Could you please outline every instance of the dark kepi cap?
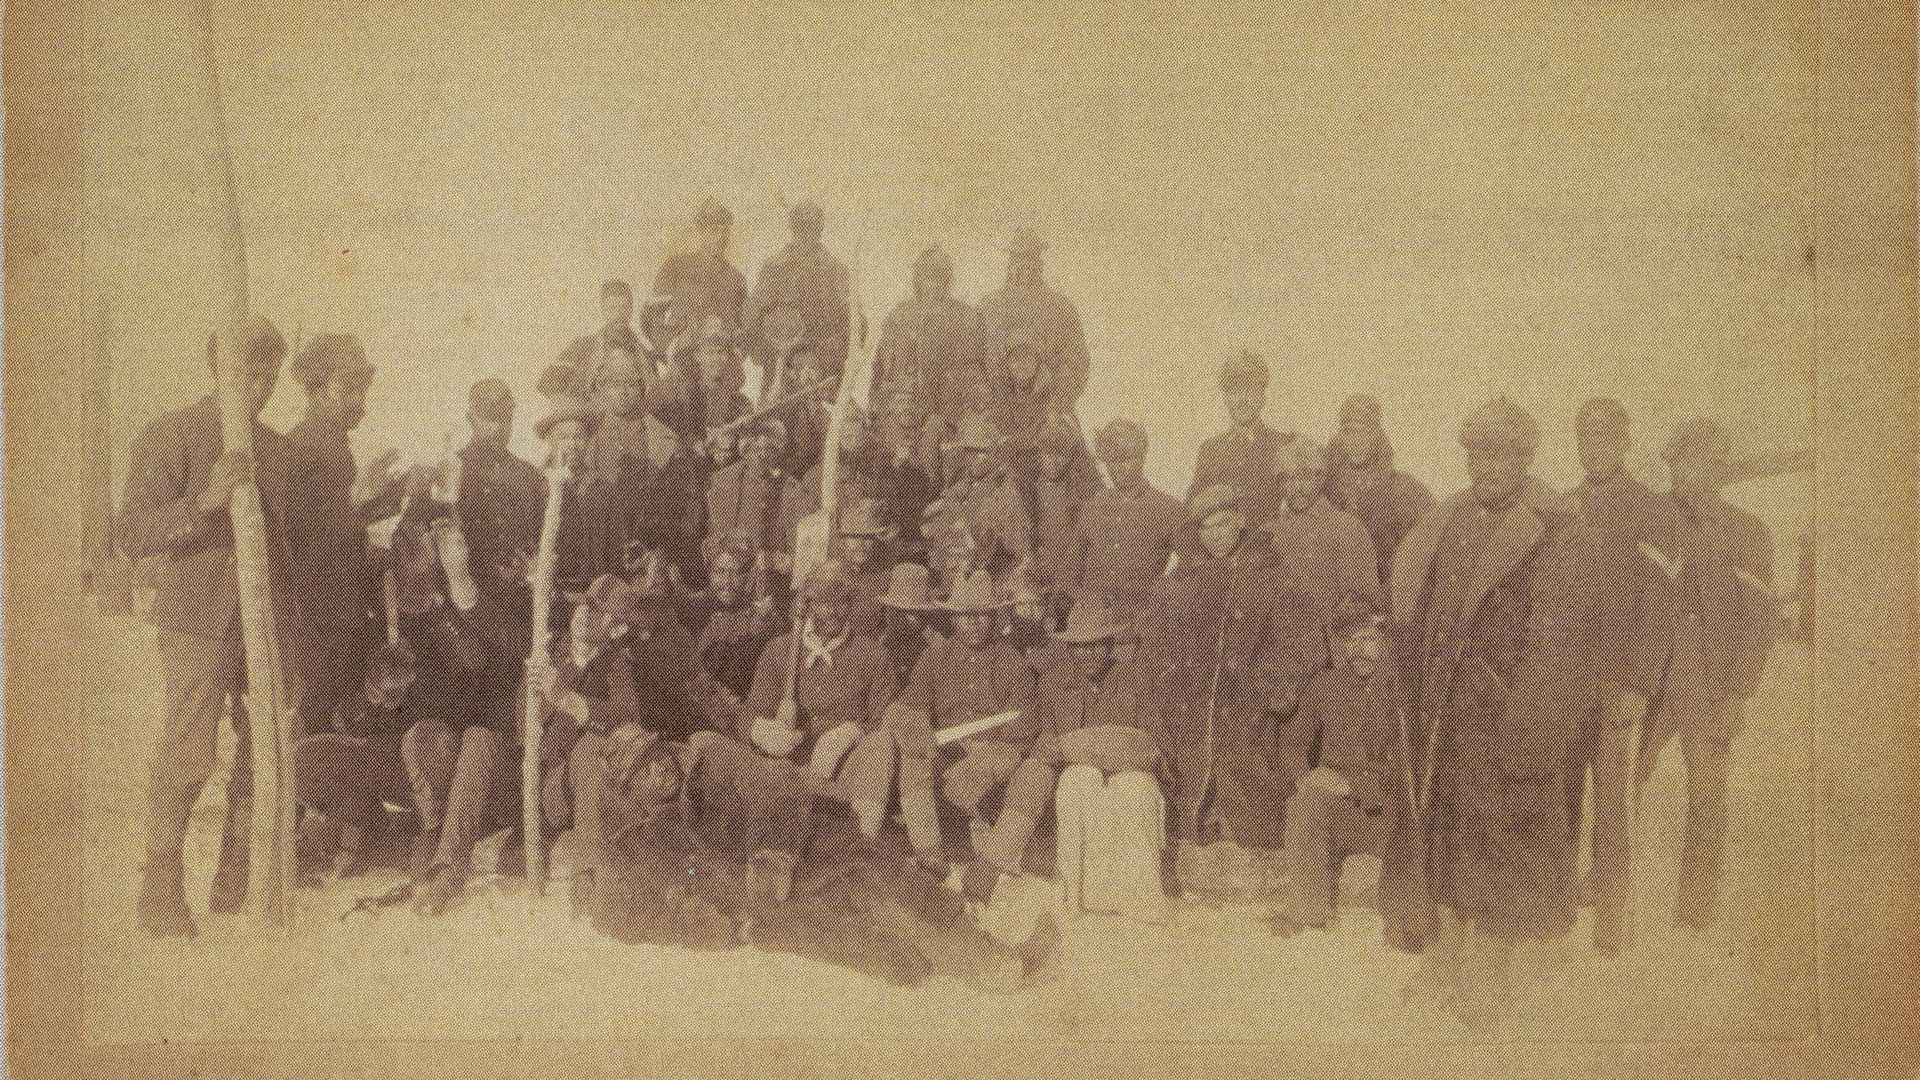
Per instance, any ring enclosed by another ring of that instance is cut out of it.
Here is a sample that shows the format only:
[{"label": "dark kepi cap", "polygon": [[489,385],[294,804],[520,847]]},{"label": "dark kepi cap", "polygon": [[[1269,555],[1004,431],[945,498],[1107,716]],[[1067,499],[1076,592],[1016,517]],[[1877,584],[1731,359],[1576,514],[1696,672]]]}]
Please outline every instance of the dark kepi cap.
[{"label": "dark kepi cap", "polygon": [[1515,451],[1526,454],[1533,453],[1538,443],[1539,429],[1537,421],[1523,409],[1502,394],[1471,412],[1462,425],[1460,443],[1469,448]]},{"label": "dark kepi cap", "polygon": [[545,440],[556,425],[570,421],[580,421],[590,430],[596,426],[601,414],[599,410],[591,403],[577,398],[567,397],[550,398],[548,409],[535,424],[536,436]]},{"label": "dark kepi cap", "polygon": [[1262,389],[1268,386],[1270,377],[1269,368],[1263,356],[1248,350],[1244,350],[1223,364],[1219,374],[1219,384],[1223,390]]},{"label": "dark kepi cap", "polygon": [[1143,427],[1135,421],[1123,418],[1111,421],[1096,435],[1096,449],[1102,458],[1129,456],[1144,453],[1148,445],[1148,436]]},{"label": "dark kepi cap", "polygon": [[697,226],[704,228],[730,228],[733,222],[733,216],[729,210],[715,198],[709,197],[700,204],[696,216]]},{"label": "dark kepi cap", "polygon": [[626,280],[614,279],[603,283],[600,290],[603,297],[610,296],[620,296],[632,300],[633,294],[632,286]]},{"label": "dark kepi cap", "polygon": [[1012,232],[1006,247],[1008,254],[1018,257],[1037,257],[1045,251],[1047,246],[1030,228],[1022,228]]},{"label": "dark kepi cap", "polygon": [[1100,596],[1088,596],[1076,600],[1069,612],[1064,628],[1054,635],[1055,640],[1069,645],[1084,644],[1113,639],[1126,633],[1127,625],[1117,619],[1108,602]]},{"label": "dark kepi cap", "polygon": [[1590,399],[1581,406],[1576,415],[1576,429],[1593,428],[1608,431],[1626,431],[1630,424],[1630,417],[1623,405],[1614,398],[1602,396]]},{"label": "dark kepi cap", "polygon": [[508,384],[503,379],[489,378],[476,381],[469,390],[469,410],[473,415],[496,422],[504,423],[511,420],[515,406],[515,398]]},{"label": "dark kepi cap", "polygon": [[805,199],[793,206],[789,214],[789,224],[793,231],[806,234],[817,234],[824,228],[824,211],[818,204],[810,199]]}]

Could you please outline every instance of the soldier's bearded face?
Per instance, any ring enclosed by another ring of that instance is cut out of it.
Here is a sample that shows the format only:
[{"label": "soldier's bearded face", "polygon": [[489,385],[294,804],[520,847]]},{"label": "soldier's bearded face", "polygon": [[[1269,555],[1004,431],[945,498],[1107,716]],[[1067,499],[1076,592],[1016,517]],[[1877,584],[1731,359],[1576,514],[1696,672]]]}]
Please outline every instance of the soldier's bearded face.
[{"label": "soldier's bearded face", "polygon": [[1199,539],[1202,547],[1211,556],[1218,558],[1229,554],[1238,544],[1245,526],[1245,518],[1238,511],[1223,510],[1208,517],[1199,527]]},{"label": "soldier's bearded face", "polygon": [[1616,429],[1582,426],[1577,430],[1576,439],[1579,459],[1584,473],[1591,479],[1603,479],[1614,475],[1623,468],[1629,441],[1625,432]]},{"label": "soldier's bearded face", "polygon": [[586,442],[586,429],[582,421],[568,420],[553,425],[548,434],[548,442],[552,459],[555,465],[570,467],[577,465],[582,458]]},{"label": "soldier's bearded face", "polygon": [[364,417],[371,378],[370,372],[335,376],[316,392],[314,403],[336,419],[349,430],[356,428]]},{"label": "soldier's bearded face", "polygon": [[1224,399],[1227,412],[1232,423],[1238,426],[1249,426],[1259,418],[1264,409],[1266,398],[1265,388],[1237,388],[1224,391]]},{"label": "soldier's bearded face", "polygon": [[1513,447],[1483,446],[1468,447],[1467,460],[1471,488],[1477,500],[1484,506],[1498,508],[1506,506],[1518,495],[1526,477],[1532,456]]},{"label": "soldier's bearded face", "polygon": [[961,612],[954,615],[953,621],[955,636],[963,645],[974,649],[983,648],[991,641],[996,625],[995,615],[990,612]]},{"label": "soldier's bearded face", "polygon": [[848,613],[848,605],[845,599],[836,597],[817,599],[810,602],[809,607],[812,622],[815,633],[824,638],[830,639],[839,635],[847,627]]}]

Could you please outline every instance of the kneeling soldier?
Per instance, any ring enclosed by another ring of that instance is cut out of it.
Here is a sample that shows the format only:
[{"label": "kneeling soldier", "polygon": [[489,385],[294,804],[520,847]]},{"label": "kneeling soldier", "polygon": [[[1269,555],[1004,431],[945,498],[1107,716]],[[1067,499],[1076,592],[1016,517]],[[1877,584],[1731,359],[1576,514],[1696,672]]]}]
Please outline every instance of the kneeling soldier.
[{"label": "kneeling soldier", "polygon": [[[1276,934],[1289,937],[1308,927],[1326,927],[1333,918],[1340,871],[1348,855],[1380,852],[1395,817],[1390,792],[1398,753],[1395,678],[1384,660],[1385,639],[1379,616],[1351,612],[1336,621],[1333,636],[1337,662],[1310,680],[1297,714],[1280,729],[1279,742],[1283,768],[1300,779],[1286,803],[1283,861],[1288,871],[1285,904],[1272,922]],[[1309,756],[1318,743],[1318,761]]]}]

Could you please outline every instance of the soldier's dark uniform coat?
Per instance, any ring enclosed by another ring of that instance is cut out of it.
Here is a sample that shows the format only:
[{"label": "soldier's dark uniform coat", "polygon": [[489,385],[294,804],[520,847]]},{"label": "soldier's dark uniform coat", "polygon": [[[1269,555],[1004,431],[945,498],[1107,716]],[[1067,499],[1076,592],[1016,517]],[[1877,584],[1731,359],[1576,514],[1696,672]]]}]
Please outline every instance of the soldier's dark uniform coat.
[{"label": "soldier's dark uniform coat", "polygon": [[1337,436],[1328,442],[1327,459],[1329,464],[1326,495],[1333,505],[1358,517],[1371,535],[1376,549],[1379,577],[1383,583],[1390,577],[1393,555],[1404,536],[1434,505],[1434,498],[1426,486],[1393,465],[1393,450],[1384,435],[1377,437],[1375,450],[1367,462],[1354,465]]},{"label": "soldier's dark uniform coat", "polygon": [[1295,437],[1294,433],[1282,433],[1259,421],[1247,428],[1235,427],[1204,440],[1197,454],[1194,477],[1186,494],[1189,503],[1197,493],[1215,484],[1228,484],[1246,499],[1244,508],[1250,525],[1259,526],[1271,517],[1277,496],[1273,475],[1273,459],[1276,451]]},{"label": "soldier's dark uniform coat", "polygon": [[884,401],[892,387],[903,383],[913,387],[920,406],[944,418],[950,424],[957,424],[965,411],[961,384],[970,374],[977,378],[982,370],[982,346],[978,315],[970,305],[952,297],[929,299],[913,297],[899,303],[883,322],[876,352],[872,401]]},{"label": "soldier's dark uniform coat", "polygon": [[1271,848],[1279,846],[1283,778],[1275,755],[1278,718],[1291,713],[1309,676],[1325,664],[1325,641],[1300,587],[1280,577],[1258,549],[1244,542],[1227,556],[1186,563],[1160,583],[1139,624],[1139,662],[1146,666],[1150,724],[1174,772],[1174,838],[1187,840],[1228,839],[1245,846]]},{"label": "soldier's dark uniform coat", "polygon": [[1573,921],[1572,856],[1564,790],[1564,767],[1576,720],[1590,693],[1585,673],[1599,592],[1594,536],[1569,503],[1531,480],[1521,496],[1503,510],[1487,510],[1467,491],[1444,501],[1407,535],[1397,556],[1391,582],[1392,623],[1417,740],[1441,724],[1428,824],[1431,895],[1490,933],[1510,937],[1542,937],[1565,933]]}]

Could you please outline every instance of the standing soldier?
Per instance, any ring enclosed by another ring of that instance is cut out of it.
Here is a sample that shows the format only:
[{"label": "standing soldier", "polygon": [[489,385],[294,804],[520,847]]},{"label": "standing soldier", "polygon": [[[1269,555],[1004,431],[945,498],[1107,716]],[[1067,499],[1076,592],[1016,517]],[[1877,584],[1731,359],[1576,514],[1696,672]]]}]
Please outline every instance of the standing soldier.
[{"label": "standing soldier", "polygon": [[1373,395],[1355,394],[1342,403],[1338,428],[1328,447],[1329,468],[1326,493],[1333,505],[1359,518],[1373,539],[1381,582],[1388,580],[1394,555],[1404,534],[1433,506],[1433,497],[1427,487],[1394,466],[1393,449],[1382,428],[1380,403]]},{"label": "standing soldier", "polygon": [[1078,522],[1084,504],[1096,488],[1072,472],[1072,465],[1086,455],[1079,430],[1061,419],[1048,424],[1039,435],[1038,468],[1034,484],[1034,570],[1052,616],[1063,616],[1069,604],[1068,593],[1077,574]]},{"label": "standing soldier", "polygon": [[287,520],[290,575],[307,633],[302,693],[295,720],[297,732],[324,731],[333,712],[359,688],[369,632],[367,614],[371,582],[367,558],[367,525],[398,512],[400,489],[392,470],[398,452],[390,450],[373,459],[363,477],[356,465],[348,436],[361,422],[374,369],[357,339],[347,334],[318,334],[291,360],[292,373],[308,396],[307,415],[288,432],[292,479],[288,490]]},{"label": "standing soldier", "polygon": [[1008,245],[1008,266],[1005,284],[979,301],[979,315],[985,364],[1004,367],[1011,356],[1017,338],[1030,344],[1034,365],[1045,372],[1049,414],[1071,413],[1087,382],[1091,362],[1080,317],[1073,302],[1043,282],[1043,255],[1046,245],[1029,229],[1016,230]]},{"label": "standing soldier", "polygon": [[609,280],[601,285],[600,296],[603,325],[599,330],[575,339],[542,371],[537,384],[538,393],[546,397],[591,397],[596,374],[618,358],[639,367],[644,361],[641,343],[631,324],[634,311],[632,287],[624,280]]},{"label": "standing soldier", "polygon": [[1584,479],[1571,494],[1597,541],[1601,562],[1595,571],[1606,585],[1598,599],[1596,632],[1587,666],[1594,692],[1577,725],[1567,776],[1568,831],[1578,845],[1589,768],[1593,775],[1594,813],[1591,844],[1591,898],[1595,907],[1594,944],[1602,953],[1616,953],[1631,942],[1632,851],[1634,762],[1649,700],[1657,694],[1673,642],[1671,583],[1661,568],[1666,560],[1649,536],[1656,497],[1624,467],[1629,442],[1629,416],[1617,400],[1603,397],[1585,402],[1576,415],[1576,438]]},{"label": "standing soldier", "polygon": [[782,467],[787,440],[786,428],[778,419],[766,418],[748,428],[743,437],[741,458],[717,470],[710,479],[706,498],[708,535],[739,533],[746,540],[776,593],[784,594],[791,569],[795,524],[805,511],[806,501],[796,480]]},{"label": "standing soldier", "polygon": [[924,410],[943,417],[949,426],[957,424],[963,413],[958,389],[968,380],[983,377],[982,342],[978,315],[971,306],[951,295],[953,268],[951,257],[935,246],[922,252],[913,266],[913,296],[897,305],[884,321],[876,350],[873,383],[874,400],[886,401],[897,388],[907,387]]},{"label": "standing soldier", "polygon": [[528,562],[537,548],[546,492],[541,471],[509,449],[515,410],[514,398],[506,383],[496,378],[477,381],[469,392],[468,420],[473,437],[460,452],[456,513],[469,550],[468,560],[483,606],[495,614],[476,625],[496,660],[483,671],[477,687],[478,709],[486,722],[499,730],[511,730],[530,633],[531,594],[527,578]]},{"label": "standing soldier", "polygon": [[739,331],[746,298],[745,276],[726,258],[733,221],[732,213],[715,199],[709,198],[701,203],[696,216],[697,250],[672,255],[663,264],[653,285],[652,296],[668,300],[661,339],[670,342],[674,336],[698,330],[709,316],[718,316],[729,330]]},{"label": "standing soldier", "polygon": [[595,382],[597,417],[584,449],[582,493],[589,496],[581,523],[610,554],[598,572],[623,573],[634,545],[665,552],[674,568],[687,580],[698,581],[704,570],[699,549],[704,513],[703,488],[698,468],[671,427],[648,413],[645,382],[635,364],[622,359],[603,370]]},{"label": "standing soldier", "polygon": [[1275,501],[1270,472],[1277,447],[1294,438],[1294,434],[1277,432],[1263,421],[1270,375],[1265,359],[1251,352],[1243,352],[1223,365],[1218,379],[1229,420],[1229,429],[1204,441],[1197,455],[1194,477],[1185,496],[1189,504],[1203,489],[1223,483],[1241,494],[1246,504],[1243,512],[1251,526],[1261,525],[1271,516]]},{"label": "standing soldier", "polygon": [[1189,508],[1188,524],[1196,530],[1198,555],[1161,582],[1140,627],[1139,647],[1149,683],[1155,731],[1172,768],[1177,793],[1172,833],[1177,842],[1177,867],[1185,887],[1203,892],[1241,894],[1259,889],[1265,882],[1257,851],[1278,858],[1284,783],[1275,752],[1279,718],[1292,714],[1307,679],[1325,664],[1325,644],[1299,585],[1276,576],[1274,567],[1250,544],[1241,495],[1231,487],[1216,484],[1200,492]]},{"label": "standing soldier", "polygon": [[1440,504],[1407,535],[1396,558],[1392,584],[1392,618],[1413,711],[1415,745],[1432,745],[1431,792],[1425,815],[1427,889],[1439,913],[1438,937],[1426,946],[1414,987],[1433,989],[1470,1024],[1489,1024],[1504,1014],[1510,992],[1510,960],[1517,940],[1562,935],[1573,925],[1572,853],[1566,818],[1565,767],[1576,717],[1584,704],[1586,641],[1597,584],[1591,535],[1569,504],[1527,475],[1539,435],[1534,418],[1502,396],[1472,412],[1462,428],[1471,487]]},{"label": "standing soldier", "polygon": [[[189,936],[197,932],[183,896],[183,846],[191,810],[215,768],[217,735],[223,714],[229,715],[236,735],[236,756],[227,786],[227,813],[209,907],[215,913],[238,912],[246,895],[252,786],[247,717],[242,699],[246,671],[229,507],[232,489],[251,478],[258,484],[266,514],[270,553],[285,557],[284,514],[289,465],[286,439],[256,421],[277,381],[286,343],[275,327],[257,316],[247,323],[240,342],[225,342],[245,366],[246,405],[253,416],[253,455],[223,451],[220,409],[214,394],[155,419],[134,442],[118,524],[120,541],[130,559],[157,557],[161,563],[153,609],[165,696],[165,715],[148,793],[148,832],[137,919],[143,932],[160,936]],[[277,595],[278,622],[292,629],[285,595]],[[209,366],[216,344],[209,340]]]},{"label": "standing soldier", "polygon": [[1778,621],[1778,602],[1773,593],[1773,540],[1759,519],[1724,502],[1720,493],[1729,469],[1729,441],[1718,422],[1695,418],[1678,425],[1664,450],[1672,478],[1670,492],[1657,500],[1651,546],[1668,556],[1664,566],[1672,580],[1676,615],[1672,660],[1641,750],[1638,781],[1643,785],[1666,742],[1678,733],[1687,773],[1688,803],[1675,916],[1679,926],[1701,931],[1715,920],[1724,858],[1728,754],[1744,723],[1745,704],[1759,686]]},{"label": "standing soldier", "polygon": [[1306,589],[1323,632],[1341,611],[1378,611],[1381,591],[1372,539],[1357,517],[1332,506],[1324,496],[1325,458],[1319,447],[1307,438],[1297,438],[1279,447],[1274,459],[1275,477],[1280,494],[1274,516],[1262,527],[1273,560],[1286,570],[1286,575]]},{"label": "standing soldier", "polygon": [[1120,419],[1109,423],[1096,437],[1096,449],[1106,467],[1110,485],[1095,491],[1083,505],[1075,528],[1076,553],[1069,587],[1078,595],[1101,595],[1123,621],[1136,617],[1165,571],[1185,523],[1186,512],[1178,500],[1148,484],[1143,468],[1149,437],[1135,421]]},{"label": "standing soldier", "polygon": [[769,322],[797,314],[813,352],[825,362],[825,369],[837,375],[843,370],[848,353],[850,287],[848,269],[823,246],[824,212],[818,204],[806,199],[793,207],[789,215],[792,241],[762,267],[745,307],[744,321],[749,351],[767,372],[773,369],[775,359],[768,329]]},{"label": "standing soldier", "polygon": [[928,509],[922,530],[931,535],[942,533],[956,522],[965,524],[983,552],[987,564],[997,575],[1014,563],[1030,559],[1033,552],[1033,528],[1029,511],[1009,475],[1001,450],[1003,441],[1001,434],[989,421],[971,416],[963,423],[956,440],[960,455],[959,476]]}]

